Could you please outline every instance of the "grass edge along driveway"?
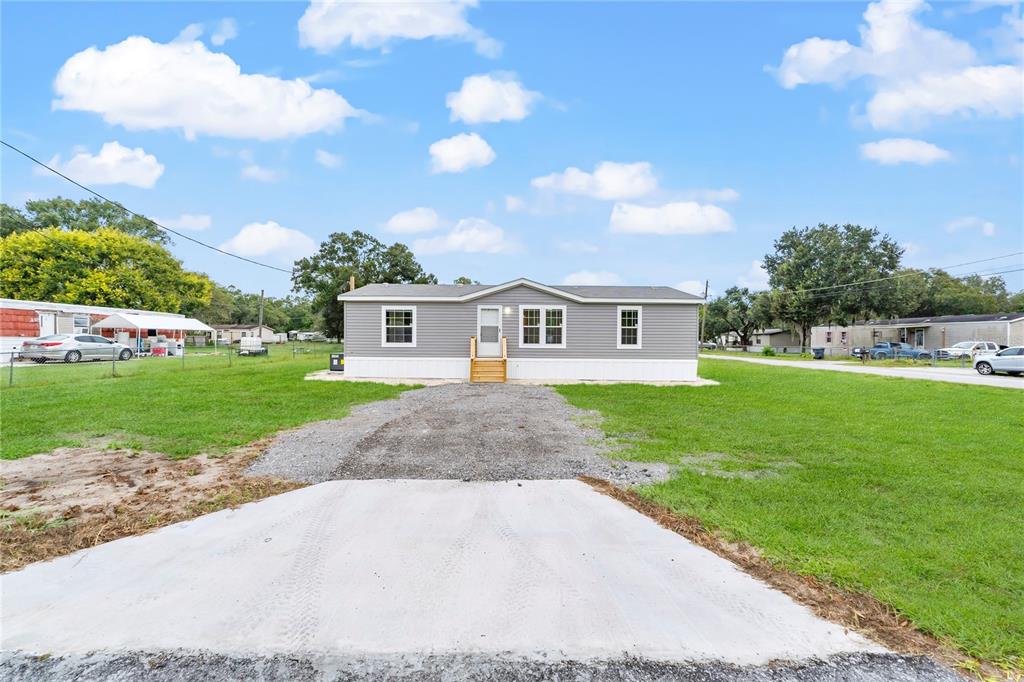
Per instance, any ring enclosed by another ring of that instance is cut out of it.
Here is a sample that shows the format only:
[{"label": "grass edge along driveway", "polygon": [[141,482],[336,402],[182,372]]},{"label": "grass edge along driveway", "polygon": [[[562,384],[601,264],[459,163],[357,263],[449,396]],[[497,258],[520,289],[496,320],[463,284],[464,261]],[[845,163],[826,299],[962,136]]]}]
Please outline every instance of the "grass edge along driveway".
[{"label": "grass edge along driveway", "polygon": [[907,616],[917,627],[980,659],[1018,669],[1024,666],[1024,528],[1021,518],[1024,460],[1021,454],[1024,420],[1020,393],[1013,390],[847,374],[806,372],[782,367],[701,360],[701,376],[722,382],[716,387],[661,387],[637,385],[576,385],[557,388],[573,405],[602,413],[605,433],[631,443],[624,456],[639,460],[683,463],[674,480],[641,490],[644,495],[681,513],[693,515],[731,539],[743,540],[761,549],[766,557],[796,571],[820,577],[849,590],[868,593]]},{"label": "grass edge along driveway", "polygon": [[112,377],[109,362],[17,368],[14,386],[0,388],[0,412],[2,416],[0,459],[14,459],[63,447],[105,442],[111,446],[150,450],[181,458],[200,453],[220,454],[278,431],[317,420],[341,418],[356,404],[396,397],[407,387],[357,382],[303,381],[305,374],[327,366],[326,354],[292,356],[289,348],[272,348],[270,357],[234,358],[230,367],[226,356],[186,355],[184,370],[176,359],[146,358],[117,364],[118,377]]}]

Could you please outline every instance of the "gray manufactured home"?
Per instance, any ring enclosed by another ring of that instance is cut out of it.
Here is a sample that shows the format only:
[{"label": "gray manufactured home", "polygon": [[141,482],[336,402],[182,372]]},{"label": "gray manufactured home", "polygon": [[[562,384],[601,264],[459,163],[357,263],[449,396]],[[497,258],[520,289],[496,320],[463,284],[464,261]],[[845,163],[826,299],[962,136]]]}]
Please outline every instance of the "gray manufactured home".
[{"label": "gray manufactured home", "polygon": [[355,377],[445,378],[479,381],[531,380],[662,381],[692,381],[697,379],[697,344],[698,306],[704,299],[667,287],[595,286],[547,286],[523,278],[498,285],[450,285],[372,284],[339,295],[344,304],[345,374]]}]

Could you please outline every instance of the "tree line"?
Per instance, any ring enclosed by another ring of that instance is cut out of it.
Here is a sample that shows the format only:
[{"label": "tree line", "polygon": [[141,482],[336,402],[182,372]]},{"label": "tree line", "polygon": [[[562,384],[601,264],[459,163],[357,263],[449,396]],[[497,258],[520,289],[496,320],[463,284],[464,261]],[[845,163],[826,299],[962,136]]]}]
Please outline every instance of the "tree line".
[{"label": "tree line", "polygon": [[[208,275],[189,271],[167,250],[171,238],[151,220],[130,213],[116,204],[96,199],[74,200],[59,197],[25,202],[23,210],[0,203],[0,297],[145,309],[184,313],[212,324],[255,324],[258,318],[259,295],[216,283]],[[890,237],[871,227],[820,224],[785,231],[762,260],[771,287],[763,292],[734,286],[710,302],[702,312],[705,340],[733,331],[745,346],[756,329],[785,324],[799,330],[805,342],[813,325],[825,323],[847,324],[858,319],[1024,311],[1024,292],[1010,294],[1002,277],[956,277],[940,269],[918,270],[902,266],[903,249]],[[295,261],[291,277],[292,295],[264,298],[264,323],[276,330],[317,330],[332,338],[344,338],[343,306],[336,297],[347,290],[352,276],[359,287],[367,283],[437,283],[437,277],[425,271],[406,244],[387,244],[360,230],[332,233],[311,256]],[[458,277],[456,284],[477,284],[470,277]]]},{"label": "tree line", "polygon": [[973,274],[960,278],[938,268],[922,270],[902,266],[903,249],[890,237],[873,228],[820,224],[814,227],[790,228],[775,241],[773,251],[765,255],[761,263],[768,275],[770,289],[756,292],[744,287],[732,287],[709,302],[704,311],[704,339],[713,339],[730,332],[736,334],[741,345],[750,345],[750,338],[755,330],[777,326],[788,326],[798,331],[806,347],[811,326],[822,324],[850,325],[857,320],[898,317],[919,317],[1024,311],[1024,291],[1010,294],[1002,277]]}]

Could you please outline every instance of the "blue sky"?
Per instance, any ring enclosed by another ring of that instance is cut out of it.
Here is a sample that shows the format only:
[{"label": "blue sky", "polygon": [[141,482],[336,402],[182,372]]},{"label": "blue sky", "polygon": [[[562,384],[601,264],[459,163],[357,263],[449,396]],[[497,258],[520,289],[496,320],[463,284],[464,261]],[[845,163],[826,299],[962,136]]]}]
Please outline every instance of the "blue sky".
[{"label": "blue sky", "polygon": [[[132,208],[211,243],[261,261],[286,266],[333,231],[367,230],[383,240],[409,243],[425,268],[447,282],[462,274],[489,284],[523,276],[547,282],[693,285],[707,278],[718,292],[734,284],[764,286],[757,263],[783,229],[821,222],[875,225],[906,245],[911,266],[943,266],[1022,250],[1024,198],[1020,6],[1000,3],[530,3],[336,4],[236,3],[4,3],[2,11],[2,137]],[[287,277],[180,242],[172,248],[185,264],[223,283],[283,296],[291,287]],[[19,205],[29,198],[85,195],[6,150],[2,157],[2,201]],[[1019,257],[956,272],[1012,267]],[[1021,272],[1006,276],[1012,288],[1024,288]]]}]

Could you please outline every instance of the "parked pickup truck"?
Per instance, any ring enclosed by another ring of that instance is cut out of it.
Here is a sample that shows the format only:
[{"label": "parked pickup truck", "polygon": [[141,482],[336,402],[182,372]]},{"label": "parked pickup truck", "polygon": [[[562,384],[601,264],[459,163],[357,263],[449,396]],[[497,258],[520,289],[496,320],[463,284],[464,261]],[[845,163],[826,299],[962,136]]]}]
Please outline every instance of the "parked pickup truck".
[{"label": "parked pickup truck", "polygon": [[869,348],[855,348],[850,354],[860,357],[866,356],[872,359],[891,359],[895,358],[906,359],[932,359],[932,352],[926,349],[916,348],[907,343],[895,342],[878,342]]},{"label": "parked pickup truck", "polygon": [[980,355],[990,355],[994,354],[1000,350],[1000,346],[994,342],[988,341],[964,341],[945,348],[941,348],[936,351],[936,357],[939,359],[958,359],[963,357],[972,359]]}]

